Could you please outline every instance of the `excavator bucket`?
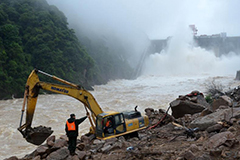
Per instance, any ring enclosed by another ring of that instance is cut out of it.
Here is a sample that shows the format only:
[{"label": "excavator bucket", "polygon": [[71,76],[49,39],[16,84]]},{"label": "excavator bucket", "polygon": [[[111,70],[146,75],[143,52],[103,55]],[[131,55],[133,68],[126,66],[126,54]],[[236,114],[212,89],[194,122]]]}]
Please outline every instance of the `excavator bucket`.
[{"label": "excavator bucket", "polygon": [[25,139],[28,140],[26,141],[35,145],[41,145],[53,132],[50,127],[38,126],[40,127],[35,127],[30,129],[32,130],[30,132],[26,132]]}]

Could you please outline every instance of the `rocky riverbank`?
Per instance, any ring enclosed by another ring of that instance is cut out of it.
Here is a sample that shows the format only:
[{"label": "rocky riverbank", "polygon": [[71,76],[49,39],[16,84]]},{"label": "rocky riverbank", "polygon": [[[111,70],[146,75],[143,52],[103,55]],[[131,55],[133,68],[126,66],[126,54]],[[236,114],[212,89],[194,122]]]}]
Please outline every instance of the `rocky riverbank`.
[{"label": "rocky riverbank", "polygon": [[156,159],[191,160],[240,159],[240,147],[239,143],[240,139],[240,87],[238,87],[225,93],[217,92],[210,97],[206,97],[201,93],[197,91],[194,91],[188,94],[179,96],[177,99],[170,103],[170,106],[172,110],[172,115],[167,114],[167,112],[160,109],[156,110],[149,108],[145,108],[145,114],[148,115],[150,122],[150,127],[147,129],[139,132],[139,138],[135,137],[126,139],[125,137],[113,138],[105,141],[96,139],[93,137],[82,136],[78,139],[76,155],[70,156],[67,147],[68,138],[64,135],[58,139],[54,136],[49,137],[46,142],[46,143],[40,146],[33,152],[21,158],[15,156],[7,158],[6,160],[43,160],[68,160],[91,159],[95,160],[102,159],[112,159]]}]

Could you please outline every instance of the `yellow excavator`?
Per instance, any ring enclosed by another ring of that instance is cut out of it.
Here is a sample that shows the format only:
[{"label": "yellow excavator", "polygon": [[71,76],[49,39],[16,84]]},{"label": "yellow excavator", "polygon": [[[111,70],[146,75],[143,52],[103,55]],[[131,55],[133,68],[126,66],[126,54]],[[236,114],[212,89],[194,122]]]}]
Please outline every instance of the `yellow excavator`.
[{"label": "yellow excavator", "polygon": [[[119,112],[113,111],[103,112],[99,105],[91,93],[86,90],[81,86],[72,83],[42,71],[34,69],[28,77],[25,89],[24,98],[21,117],[20,121],[20,125],[18,129],[26,140],[30,143],[37,145],[42,144],[53,132],[50,127],[40,126],[32,128],[32,122],[37,101],[38,96],[40,89],[70,96],[78,100],[83,103],[89,120],[91,125],[89,133],[93,134],[99,139],[103,139],[103,140],[125,135],[132,134],[147,127],[149,123],[149,119],[146,115],[142,116],[140,112],[136,110],[136,106],[134,111]],[[41,74],[51,78],[52,79],[62,83],[62,84],[44,82],[39,80],[38,74]],[[26,114],[26,122],[22,125],[23,116],[24,114],[26,101],[27,101]],[[106,131],[105,127],[106,123],[110,120],[112,125]],[[89,111],[91,114],[90,116]]]}]

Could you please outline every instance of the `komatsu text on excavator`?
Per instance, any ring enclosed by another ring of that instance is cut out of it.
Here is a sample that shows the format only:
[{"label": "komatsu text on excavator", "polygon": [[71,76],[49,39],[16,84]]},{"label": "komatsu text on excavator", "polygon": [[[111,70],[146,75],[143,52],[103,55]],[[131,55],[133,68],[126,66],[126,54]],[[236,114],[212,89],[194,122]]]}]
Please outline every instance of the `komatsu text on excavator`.
[{"label": "komatsu text on excavator", "polygon": [[[53,92],[70,96],[78,100],[83,103],[87,113],[91,125],[90,129],[90,133],[94,134],[99,139],[107,139],[120,136],[129,134],[134,133],[147,127],[149,123],[149,119],[146,115],[142,116],[140,112],[136,110],[124,112],[117,112],[113,111],[103,112],[99,105],[91,93],[86,90],[81,86],[74,84],[62,79],[39,70],[34,69],[29,76],[27,80],[24,96],[24,99],[22,109],[22,113],[20,121],[20,125],[18,129],[26,140],[30,143],[37,145],[42,144],[53,132],[50,127],[43,127],[41,126],[32,128],[31,126],[39,92],[40,88],[41,89]],[[49,77],[59,82],[63,83],[62,85],[40,81],[38,75],[39,73]],[[26,101],[27,101],[26,114],[26,121],[22,126],[23,113],[24,115]],[[104,127],[109,119],[111,122],[111,126],[107,128]],[[91,116],[89,113],[90,110]]]}]

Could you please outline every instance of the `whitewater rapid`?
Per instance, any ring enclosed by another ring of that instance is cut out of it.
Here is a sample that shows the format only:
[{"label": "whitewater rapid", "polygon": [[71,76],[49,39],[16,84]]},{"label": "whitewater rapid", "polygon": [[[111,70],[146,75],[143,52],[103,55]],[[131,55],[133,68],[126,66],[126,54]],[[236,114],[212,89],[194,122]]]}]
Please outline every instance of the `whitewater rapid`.
[{"label": "whitewater rapid", "polygon": [[[144,114],[144,109],[150,107],[156,109],[160,108],[165,109],[170,105],[168,104],[180,95],[184,95],[194,90],[198,90],[204,93],[206,92],[206,86],[214,80],[215,83],[223,85],[225,90],[239,86],[240,82],[234,80],[235,75],[221,76],[211,76],[207,75],[193,76],[173,76],[145,75],[133,80],[119,80],[111,81],[105,85],[94,86],[94,91],[91,92],[94,96],[101,107],[105,111],[113,110],[118,111],[132,110],[137,105],[139,110]],[[23,99],[2,100],[0,102],[0,117],[1,121],[0,126],[0,160],[14,155],[21,158],[25,155],[30,153],[38,147],[28,143],[23,139],[21,134],[17,130],[19,124]],[[83,105],[78,101],[68,96],[55,94],[51,95],[47,94],[48,95],[39,95],[32,126],[36,126],[43,125],[52,127],[57,138],[65,133],[64,129],[66,120],[71,113],[75,113],[77,117],[82,117],[86,115]],[[88,132],[90,124],[86,119],[80,126],[80,135]]]}]

